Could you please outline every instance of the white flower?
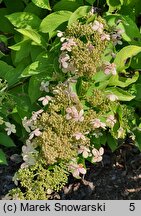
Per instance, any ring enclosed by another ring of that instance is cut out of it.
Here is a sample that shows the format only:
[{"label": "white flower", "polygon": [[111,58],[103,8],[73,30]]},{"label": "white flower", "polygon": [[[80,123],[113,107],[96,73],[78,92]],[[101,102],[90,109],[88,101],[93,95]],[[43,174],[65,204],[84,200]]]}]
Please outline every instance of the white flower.
[{"label": "white flower", "polygon": [[31,131],[30,127],[34,126],[33,125],[33,123],[32,119],[27,119],[26,115],[22,121],[23,126],[28,133],[32,132]]},{"label": "white flower", "polygon": [[115,123],[116,123],[116,119],[115,119],[114,115],[109,115],[107,118],[106,122],[110,127],[114,127]]},{"label": "white flower", "polygon": [[108,34],[102,33],[101,38],[102,42],[104,40],[110,41],[110,35]]},{"label": "white flower", "polygon": [[43,81],[41,82],[40,91],[50,92],[49,91],[49,87],[48,89],[49,83],[49,81]]},{"label": "white flower", "polygon": [[62,52],[59,58],[60,67],[63,67],[65,70],[68,66],[68,61],[70,58],[70,56],[64,52]]},{"label": "white flower", "polygon": [[72,38],[71,39],[67,39],[67,42],[64,42],[62,45],[61,49],[62,51],[67,50],[69,53],[71,51],[72,47],[72,46],[76,46],[76,44]]},{"label": "white flower", "polygon": [[35,148],[31,142],[32,141],[28,140],[26,142],[26,146],[25,144],[22,148],[22,155],[24,162],[21,166],[21,168],[25,168],[27,167],[35,164],[36,160],[33,154],[36,154],[37,152],[35,149]]},{"label": "white flower", "polygon": [[58,30],[57,33],[58,31],[57,36],[61,38],[63,36],[63,32]]},{"label": "white flower", "polygon": [[44,96],[46,97],[42,97],[38,99],[38,101],[42,101],[43,106],[46,106],[49,102],[50,101],[52,100],[50,96]]},{"label": "white flower", "polygon": [[82,154],[83,157],[86,158],[89,156],[90,150],[90,149],[84,146],[80,146],[80,148],[78,150],[78,154]]},{"label": "white flower", "polygon": [[39,110],[35,112],[34,110],[32,113],[32,117],[30,118],[34,121],[37,120],[40,115],[44,110],[42,109]]},{"label": "white flower", "polygon": [[97,31],[101,34],[103,32],[103,28],[104,28],[103,24],[96,20],[95,20],[93,24],[92,29],[95,31]]},{"label": "white flower", "polygon": [[71,108],[67,108],[66,111],[67,112],[66,117],[67,120],[74,119],[76,121],[80,121],[81,123],[84,119],[84,115],[83,117],[84,111],[82,110],[81,109],[79,113],[76,108],[73,106]]},{"label": "white flower", "polygon": [[107,94],[107,98],[111,101],[115,101],[119,99],[118,98],[117,96],[113,94],[109,94],[108,96]]},{"label": "white flower", "polygon": [[98,151],[95,147],[92,151],[92,155],[93,153],[94,157],[92,157],[92,163],[99,162],[102,160],[102,156],[104,153],[104,149],[101,147]]},{"label": "white flower", "polygon": [[104,64],[104,72],[106,75],[113,74],[111,75],[116,75],[117,74],[116,69],[116,65],[114,63],[110,63],[108,62]]},{"label": "white flower", "polygon": [[86,174],[86,170],[83,166],[82,164],[78,164],[74,162],[71,162],[68,168],[72,173],[72,175],[76,178],[80,178],[80,176],[78,175],[82,174],[84,174],[82,175]]},{"label": "white flower", "polygon": [[101,128],[105,129],[106,125],[106,124],[100,121],[100,119],[99,119],[95,118],[97,119],[91,120],[91,123],[93,127],[93,129]]},{"label": "white flower", "polygon": [[86,138],[82,133],[78,132],[77,132],[72,136],[75,136],[76,140],[81,140],[79,139],[86,140]]},{"label": "white flower", "polygon": [[15,125],[8,122],[5,122],[5,127],[6,125],[5,131],[7,131],[7,135],[10,135],[12,133],[16,133],[16,129]]},{"label": "white flower", "polygon": [[36,129],[30,133],[29,140],[33,139],[34,136],[38,136],[37,137],[41,135],[42,134],[40,130],[39,129],[38,127],[37,129]]}]

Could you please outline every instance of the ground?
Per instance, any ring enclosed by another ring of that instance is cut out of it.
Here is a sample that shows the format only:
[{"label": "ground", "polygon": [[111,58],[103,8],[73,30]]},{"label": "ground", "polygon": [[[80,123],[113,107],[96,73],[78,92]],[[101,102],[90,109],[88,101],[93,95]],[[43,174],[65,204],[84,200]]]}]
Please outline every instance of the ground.
[{"label": "ground", "polygon": [[[105,149],[105,153],[103,159],[103,161],[94,165],[88,163],[87,165],[88,169],[87,173],[81,180],[77,180],[70,176],[68,184],[66,185],[60,193],[56,193],[52,194],[51,199],[72,200],[141,200],[141,154],[139,150],[135,146],[127,144],[113,153],[109,149]],[[9,189],[13,188],[14,185],[12,181],[12,177],[17,168],[18,164],[18,159],[16,155],[16,159],[11,157],[12,160],[9,159],[9,166],[0,166],[0,173],[1,176],[0,181],[0,199],[5,199],[5,196]]]}]

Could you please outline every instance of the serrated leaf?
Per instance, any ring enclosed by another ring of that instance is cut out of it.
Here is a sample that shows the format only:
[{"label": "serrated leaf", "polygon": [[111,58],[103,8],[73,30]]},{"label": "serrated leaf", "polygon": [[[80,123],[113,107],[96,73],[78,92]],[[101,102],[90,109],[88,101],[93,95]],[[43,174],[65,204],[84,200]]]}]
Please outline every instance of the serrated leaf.
[{"label": "serrated leaf", "polygon": [[12,139],[7,135],[3,133],[0,133],[0,144],[6,147],[14,147],[15,145]]},{"label": "serrated leaf", "polygon": [[41,8],[51,10],[49,2],[49,0],[32,0],[33,3],[37,6]]},{"label": "serrated leaf", "polygon": [[127,68],[128,66],[129,68],[129,63],[127,67],[126,62],[126,61],[136,55],[140,52],[141,52],[141,48],[140,46],[130,45],[128,46],[127,46],[123,48],[118,52],[114,61],[114,62],[116,66],[117,71],[121,71]]},{"label": "serrated leaf", "polygon": [[17,29],[18,32],[25,36],[29,38],[33,41],[36,42],[34,43],[40,46],[45,47],[46,47],[46,43],[40,34],[36,31],[32,29]]},{"label": "serrated leaf", "polygon": [[40,31],[44,33],[52,32],[53,31],[58,28],[61,24],[69,20],[70,16],[71,16],[72,12],[68,11],[64,10],[66,11],[59,11],[52,13],[43,19],[40,26]]},{"label": "serrated leaf", "polygon": [[132,95],[126,91],[122,90],[121,88],[115,87],[110,87],[105,89],[107,90],[105,91],[109,96],[109,94],[113,94],[117,96],[119,101],[130,101],[134,98],[136,97]]},{"label": "serrated leaf", "polygon": [[82,6],[78,8],[71,16],[69,20],[68,25],[69,26],[73,23],[80,18],[81,18],[87,14],[89,14],[87,13],[91,10],[91,6]]},{"label": "serrated leaf", "polygon": [[35,15],[31,13],[27,12],[17,12],[6,16],[11,23],[17,28],[23,28],[32,27],[33,29],[36,28],[34,29],[38,28],[41,22],[41,20]]},{"label": "serrated leaf", "polygon": [[1,148],[0,150],[0,164],[8,165],[5,154],[2,150]]}]

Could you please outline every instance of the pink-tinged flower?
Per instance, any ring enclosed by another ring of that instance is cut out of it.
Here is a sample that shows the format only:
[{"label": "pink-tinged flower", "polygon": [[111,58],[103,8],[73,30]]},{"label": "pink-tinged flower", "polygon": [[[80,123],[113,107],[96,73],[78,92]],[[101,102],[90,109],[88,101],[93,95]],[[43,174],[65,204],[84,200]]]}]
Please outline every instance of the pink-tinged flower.
[{"label": "pink-tinged flower", "polygon": [[106,126],[107,125],[99,120],[101,119],[96,119],[98,118],[91,120],[91,125],[92,123],[93,129],[103,128],[104,130]]},{"label": "pink-tinged flower", "polygon": [[15,125],[10,123],[11,122],[5,122],[5,127],[6,125],[5,131],[7,131],[7,133],[8,137],[11,133],[16,133],[16,129]]},{"label": "pink-tinged flower", "polygon": [[80,174],[84,174],[82,175],[86,174],[86,170],[83,166],[82,164],[78,164],[73,162],[69,165],[68,169],[72,172],[72,175],[76,178],[80,178]]},{"label": "pink-tinged flower", "polygon": [[103,28],[104,28],[103,24],[96,20],[95,20],[93,24],[92,29],[95,31],[97,31],[101,34],[103,32]]},{"label": "pink-tinged flower", "polygon": [[80,140],[80,139],[85,141],[86,139],[86,138],[82,133],[78,132],[77,132],[74,134],[72,135],[74,136],[76,140]]},{"label": "pink-tinged flower", "polygon": [[116,119],[115,119],[114,115],[109,115],[107,118],[106,122],[110,127],[114,127],[115,123],[116,123]]},{"label": "pink-tinged flower", "polygon": [[117,96],[113,94],[109,94],[108,96],[107,94],[107,98],[111,101],[115,101],[119,99],[118,98]]},{"label": "pink-tinged flower", "polygon": [[110,35],[108,34],[102,33],[101,38],[102,42],[103,41],[105,40],[110,41]]},{"label": "pink-tinged flower", "polygon": [[50,92],[49,91],[49,87],[48,89],[49,83],[49,81],[43,81],[41,82],[40,91]]},{"label": "pink-tinged flower", "polygon": [[37,153],[37,152],[30,141],[31,140],[27,140],[26,145],[25,144],[22,148],[22,156],[24,161],[25,161],[21,166],[21,168],[25,168],[29,166],[34,165],[36,161],[33,154]]},{"label": "pink-tinged flower", "polygon": [[66,118],[67,120],[74,119],[76,121],[80,121],[81,123],[84,119],[84,115],[83,117],[84,111],[82,110],[81,109],[79,113],[76,108],[74,106],[70,108],[68,108],[66,109],[67,115],[66,113]]},{"label": "pink-tinged flower", "polygon": [[70,62],[67,64],[67,68],[62,68],[62,70],[64,73],[71,72],[73,74],[77,71],[73,63],[74,62]]},{"label": "pink-tinged flower", "polygon": [[70,58],[69,55],[64,52],[62,52],[59,58],[60,67],[63,67],[64,69],[68,68],[68,63],[70,62],[68,62]]},{"label": "pink-tinged flower", "polygon": [[105,63],[104,68],[104,72],[106,75],[113,74],[111,75],[116,75],[117,74],[116,69],[116,65],[113,63],[111,63],[107,62],[108,63]]},{"label": "pink-tinged flower", "polygon": [[43,106],[46,106],[49,102],[50,101],[52,100],[50,96],[44,96],[46,97],[42,97],[38,99],[38,101],[42,101]]},{"label": "pink-tinged flower", "polygon": [[32,117],[30,118],[34,121],[37,120],[40,115],[44,110],[42,109],[39,110],[35,112],[34,110],[32,113]]},{"label": "pink-tinged flower", "polygon": [[94,50],[94,46],[92,44],[88,44],[88,46],[87,47],[90,52],[92,52]]},{"label": "pink-tinged flower", "polygon": [[98,151],[95,147],[92,151],[93,156],[92,159],[92,163],[99,162],[102,160],[102,156],[104,153],[104,149],[101,147]]},{"label": "pink-tinged flower", "polygon": [[37,129],[36,129],[30,133],[29,140],[33,139],[34,136],[38,137],[39,136],[42,134],[40,130],[39,129],[38,127]]},{"label": "pink-tinged flower", "polygon": [[72,46],[76,46],[76,44],[73,39],[67,39],[67,41],[63,43],[61,49],[62,51],[67,50],[69,53],[72,49]]},{"label": "pink-tinged flower", "polygon": [[27,119],[27,117],[25,116],[22,121],[22,124],[26,131],[29,133],[31,132],[31,129],[30,129],[33,125],[33,120],[31,119]]},{"label": "pink-tinged flower", "polygon": [[78,150],[78,154],[82,154],[83,157],[86,158],[88,157],[90,153],[90,149],[84,146],[80,146],[80,148]]}]

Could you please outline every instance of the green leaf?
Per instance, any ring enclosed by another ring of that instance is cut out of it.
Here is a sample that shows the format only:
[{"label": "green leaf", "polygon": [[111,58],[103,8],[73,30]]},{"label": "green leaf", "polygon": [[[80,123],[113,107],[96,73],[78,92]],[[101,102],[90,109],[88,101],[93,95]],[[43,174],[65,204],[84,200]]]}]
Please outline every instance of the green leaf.
[{"label": "green leaf", "polygon": [[[41,95],[40,87],[41,83],[41,76],[37,77],[39,76],[32,76],[30,79],[29,83],[28,92],[31,102],[32,103],[34,103]],[[33,90],[34,88],[34,92]]]},{"label": "green leaf", "polygon": [[72,12],[76,10],[79,6],[81,6],[77,1],[67,0],[62,0],[58,2],[54,5],[53,10],[55,11],[59,11],[63,10],[72,11]]},{"label": "green leaf", "polygon": [[134,132],[136,138],[135,142],[136,140],[136,144],[140,151],[141,151],[141,131],[137,130],[135,131]]},{"label": "green leaf", "polygon": [[5,154],[2,150],[1,148],[0,150],[0,164],[8,165]]},{"label": "green leaf", "polygon": [[109,11],[110,13],[116,10],[119,10],[120,9],[122,4],[122,0],[106,0],[107,4],[109,7]]},{"label": "green leaf", "polygon": [[24,11],[27,12],[31,13],[39,17],[41,17],[41,16],[43,9],[38,7],[39,6],[36,6],[33,2],[29,2],[25,8]]},{"label": "green leaf", "polygon": [[15,145],[12,139],[7,135],[3,133],[0,133],[0,144],[6,147],[14,147]]},{"label": "green leaf", "polygon": [[[22,118],[20,119],[24,118],[24,117],[29,115],[29,112],[30,114],[33,108],[31,104],[31,102],[29,96],[24,93],[25,94],[19,94],[18,96],[18,94],[12,95],[11,96],[15,102],[16,104],[16,106],[19,116]],[[19,95],[20,95],[22,96],[20,97]]]},{"label": "green leaf", "polygon": [[49,2],[49,0],[32,0],[33,3],[37,6],[41,8],[51,10]]},{"label": "green leaf", "polygon": [[91,6],[82,6],[78,8],[71,16],[69,20],[68,25],[69,26],[73,23],[80,18],[81,18],[87,14],[89,14],[87,13],[91,10]]},{"label": "green leaf", "polygon": [[40,62],[38,61],[36,61],[34,62],[25,68],[21,76],[22,77],[29,77],[29,76],[38,74],[44,71],[41,71],[40,66]]},{"label": "green leaf", "polygon": [[105,89],[107,90],[105,92],[108,94],[113,94],[117,96],[119,101],[130,101],[134,98],[136,97],[132,95],[126,91],[123,90],[117,87],[110,87]]},{"label": "green leaf", "polygon": [[31,13],[25,12],[17,12],[6,16],[11,23],[17,28],[23,28],[32,27],[33,29],[36,28],[34,29],[38,28],[41,22],[41,20],[35,15]]},{"label": "green leaf", "polygon": [[134,83],[138,80],[139,76],[139,72],[135,72],[135,74],[132,78],[120,77],[119,75],[113,76],[112,75],[110,79],[109,80],[109,86],[116,86],[123,87],[123,88],[128,86],[133,83]]},{"label": "green leaf", "polygon": [[12,25],[7,19],[5,16],[8,15],[9,12],[7,8],[1,8],[0,11],[0,30],[1,32],[10,33],[14,33],[14,30]]},{"label": "green leaf", "polygon": [[43,47],[46,47],[46,43],[40,34],[36,31],[32,29],[17,29],[18,32],[25,36],[29,38],[33,41],[36,42],[34,43]]},{"label": "green leaf", "polygon": [[141,35],[137,26],[135,22],[128,16],[122,16],[121,19],[122,20],[119,24],[117,28],[121,29],[125,32],[122,33],[122,38],[129,43],[133,45],[141,45],[140,39],[141,41]]},{"label": "green leaf", "polygon": [[117,71],[121,71],[127,68],[128,66],[129,68],[129,63],[127,67],[126,62],[126,61],[136,55],[140,52],[141,52],[141,48],[140,46],[130,45],[128,46],[127,46],[123,48],[118,52],[114,61],[114,62],[116,65],[116,67]]},{"label": "green leaf", "polygon": [[18,0],[11,1],[13,2],[11,3],[12,2],[8,0],[4,0],[4,3],[10,14],[11,13],[21,11],[23,11],[25,6],[23,2],[24,1]]},{"label": "green leaf", "polygon": [[17,51],[15,55],[15,61],[16,63],[19,62],[23,59],[29,55],[31,47],[31,40],[27,39],[26,41],[25,39],[20,42],[14,45],[9,47],[11,49],[15,51]]},{"label": "green leaf", "polygon": [[86,2],[87,2],[92,5],[93,5],[93,3],[97,0],[86,0]]},{"label": "green leaf", "polygon": [[118,143],[116,139],[115,140],[111,134],[108,134],[107,137],[107,143],[110,148],[112,151],[113,152],[117,149],[118,145]]},{"label": "green leaf", "polygon": [[4,79],[6,79],[6,73],[11,72],[14,68],[10,65],[9,65],[5,62],[0,60],[0,77]]},{"label": "green leaf", "polygon": [[71,16],[72,12],[68,11],[58,11],[53,13],[52,13],[43,19],[40,26],[40,31],[44,33],[52,32],[53,31],[58,28],[61,24],[69,20],[70,16]]},{"label": "green leaf", "polygon": [[52,57],[48,56],[46,53],[44,54],[45,53],[41,54],[37,57],[36,61],[31,64],[25,68],[25,69],[22,74],[22,77],[28,77],[32,75],[37,75],[35,74],[43,73],[43,72],[47,74],[45,75],[51,76],[54,71],[54,56]]},{"label": "green leaf", "polygon": [[[40,90],[41,82],[44,81],[48,81],[52,78],[45,73],[42,73],[31,77],[29,82],[28,93],[32,104],[41,96],[42,92]],[[34,92],[33,90],[34,88]]]}]

